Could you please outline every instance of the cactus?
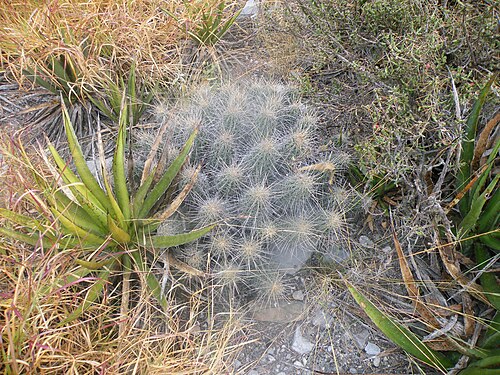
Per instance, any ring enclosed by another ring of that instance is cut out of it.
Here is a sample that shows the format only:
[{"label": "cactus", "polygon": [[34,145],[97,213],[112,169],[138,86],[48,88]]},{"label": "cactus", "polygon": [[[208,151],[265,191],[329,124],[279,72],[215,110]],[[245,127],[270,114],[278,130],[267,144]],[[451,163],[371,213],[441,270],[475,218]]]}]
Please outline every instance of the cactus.
[{"label": "cactus", "polygon": [[[170,123],[171,133],[165,137],[169,150],[178,150],[193,127],[199,126],[199,133],[191,158],[191,162],[180,175],[181,186],[188,181],[195,168],[201,163],[203,169],[182,210],[183,226],[192,229],[217,221],[221,224],[211,235],[181,251],[182,257],[191,265],[206,268],[208,264],[215,284],[221,288],[220,295],[230,299],[232,293],[246,291],[258,302],[273,304],[286,295],[286,271],[293,271],[302,267],[314,251],[338,252],[346,235],[346,213],[352,206],[349,190],[339,185],[340,173],[345,167],[348,160],[347,154],[333,150],[328,153],[318,151],[321,146],[317,115],[300,101],[296,91],[292,87],[263,81],[231,83],[216,87],[202,86],[171,110],[172,115],[161,117]],[[169,222],[159,227],[159,232],[168,231]],[[140,147],[152,137],[143,136]],[[205,255],[205,266],[200,264],[201,254]]]}]

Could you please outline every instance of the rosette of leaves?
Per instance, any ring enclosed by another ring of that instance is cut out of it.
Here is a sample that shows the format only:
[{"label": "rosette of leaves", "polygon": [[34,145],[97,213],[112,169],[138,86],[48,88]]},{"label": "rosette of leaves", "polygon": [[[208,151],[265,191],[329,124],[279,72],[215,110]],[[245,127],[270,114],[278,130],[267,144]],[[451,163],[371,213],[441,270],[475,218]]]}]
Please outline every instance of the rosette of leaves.
[{"label": "rosette of leaves", "polygon": [[[461,145],[460,168],[456,178],[457,197],[444,208],[444,212],[449,214],[456,227],[456,236],[461,240],[461,252],[474,262],[473,270],[480,271],[479,284],[466,278],[452,258],[456,256],[452,247],[453,239],[447,234],[448,244],[439,246],[438,250],[446,270],[465,291],[487,306],[493,316],[490,321],[480,317],[466,317],[476,320],[475,324],[482,325],[483,331],[481,337],[471,346],[445,332],[442,336],[445,343],[450,345],[454,350],[446,354],[434,349],[420,337],[376,306],[352,284],[346,282],[349,291],[368,316],[387,337],[409,354],[423,362],[443,372],[453,368],[463,375],[497,374],[500,367],[500,287],[494,271],[500,248],[500,193],[498,187],[500,176],[493,172],[499,158],[500,140],[494,137],[494,131],[500,120],[499,112],[489,121],[477,137],[478,127],[481,112],[496,76],[495,74],[483,87],[467,119],[464,137]],[[425,323],[439,333],[441,328],[433,308],[438,306],[424,304],[420,297],[420,289],[416,283],[394,232],[394,240],[405,284],[417,312]],[[458,217],[451,217],[451,209],[458,204]],[[459,361],[461,355],[467,361]],[[463,368],[463,363],[468,363],[467,367]]]},{"label": "rosette of leaves", "polygon": [[[97,280],[88,291],[85,301],[68,319],[76,318],[90,304],[98,299],[111,276],[122,274],[128,279],[133,271],[143,274],[151,294],[165,307],[166,303],[158,281],[148,268],[147,255],[156,249],[173,247],[198,239],[212,229],[213,224],[185,233],[161,236],[155,234],[156,228],[177,210],[191,189],[199,169],[196,170],[191,180],[174,196],[176,177],[186,161],[198,130],[191,134],[179,154],[168,167],[161,168],[161,163],[153,165],[153,157],[156,153],[159,142],[152,149],[143,171],[140,185],[135,191],[131,191],[125,168],[125,154],[127,114],[127,106],[123,106],[119,121],[119,130],[112,166],[113,185],[103,166],[103,188],[89,170],[66,109],[63,107],[64,126],[75,172],[63,159],[52,144],[48,146],[53,162],[46,160],[50,168],[57,171],[57,179],[63,182],[54,188],[54,184],[34,173],[39,189],[45,191],[45,205],[52,214],[52,225],[6,209],[0,209],[0,216],[14,224],[15,228],[0,227],[0,234],[42,248],[80,248],[92,256],[74,260],[79,266],[74,274],[75,280],[94,273]],[[104,151],[100,141],[101,158],[104,166]],[[47,217],[47,212],[41,209],[41,217]],[[161,202],[165,197],[169,197],[167,204]],[[156,212],[157,207],[167,207]]]},{"label": "rosette of leaves", "polygon": [[227,15],[233,12],[233,5],[228,6],[224,0],[213,4],[204,2],[184,2],[187,12],[192,15],[192,19],[198,19],[191,28],[172,12],[166,9],[162,8],[163,11],[179,23],[179,29],[186,32],[187,36],[198,45],[203,46],[215,46],[235,22],[242,9],[235,12],[232,16]]}]

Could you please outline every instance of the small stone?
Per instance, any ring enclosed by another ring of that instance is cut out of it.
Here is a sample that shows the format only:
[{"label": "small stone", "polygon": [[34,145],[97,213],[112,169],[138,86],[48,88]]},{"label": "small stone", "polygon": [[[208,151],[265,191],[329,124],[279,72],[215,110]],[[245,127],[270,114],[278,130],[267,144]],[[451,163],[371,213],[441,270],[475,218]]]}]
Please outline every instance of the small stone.
[{"label": "small stone", "polygon": [[194,335],[199,335],[201,331],[201,329],[200,324],[197,323],[191,327],[191,333]]},{"label": "small stone", "polygon": [[314,346],[314,344],[309,341],[305,338],[303,337],[301,332],[300,327],[297,327],[295,332],[293,341],[292,345],[292,349],[296,352],[303,355],[307,354],[313,350]]},{"label": "small stone", "polygon": [[235,369],[238,369],[242,365],[241,361],[240,361],[236,359],[235,361],[234,359],[233,365]]},{"label": "small stone", "polygon": [[375,358],[374,356],[373,363],[374,367],[379,367],[380,365],[381,360],[380,357],[376,356]]},{"label": "small stone", "polygon": [[324,311],[322,310],[317,310],[312,318],[311,322],[314,326],[319,327],[325,329],[330,328],[333,321],[333,317],[326,315]]},{"label": "small stone", "polygon": [[247,375],[259,375],[258,371],[254,370],[250,370]]},{"label": "small stone", "polygon": [[293,301],[290,303],[280,303],[278,307],[264,308],[259,310],[253,311],[253,319],[260,321],[283,323],[289,323],[299,319],[305,309],[305,304],[300,301]]},{"label": "small stone", "polygon": [[358,348],[361,349],[365,348],[366,346],[369,335],[369,331],[365,329],[358,333],[353,335],[354,340]]},{"label": "small stone", "polygon": [[267,358],[270,363],[272,363],[276,360],[272,355],[268,355]]},{"label": "small stone", "polygon": [[370,342],[368,342],[365,348],[365,351],[368,355],[373,356],[377,356],[379,353],[380,355],[381,350],[378,346]]},{"label": "small stone", "polygon": [[357,369],[352,367],[350,369],[349,367],[349,372],[352,374],[357,374]]},{"label": "small stone", "polygon": [[275,375],[287,375],[283,372],[280,372]]},{"label": "small stone", "polygon": [[299,291],[295,291],[292,295],[293,300],[302,301],[304,300],[304,294],[302,290],[297,290]]},{"label": "small stone", "polygon": [[371,239],[364,235],[362,235],[361,237],[360,235],[359,241],[360,245],[366,248],[372,248],[374,247],[374,243]]},{"label": "small stone", "polygon": [[296,361],[292,364],[294,364],[294,366],[299,367],[303,367],[303,366],[302,362],[298,361]]}]

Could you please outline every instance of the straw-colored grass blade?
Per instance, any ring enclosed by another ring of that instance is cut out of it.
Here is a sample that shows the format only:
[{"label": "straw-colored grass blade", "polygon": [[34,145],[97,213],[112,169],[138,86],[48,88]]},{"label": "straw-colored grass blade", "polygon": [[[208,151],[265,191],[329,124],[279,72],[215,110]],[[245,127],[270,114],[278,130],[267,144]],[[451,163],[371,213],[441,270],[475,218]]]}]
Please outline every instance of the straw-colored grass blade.
[{"label": "straw-colored grass blade", "polygon": [[77,319],[93,304],[102,296],[105,287],[108,281],[110,275],[110,271],[105,270],[98,273],[97,280],[91,285],[86,294],[84,301],[59,324],[62,326],[72,322]]}]

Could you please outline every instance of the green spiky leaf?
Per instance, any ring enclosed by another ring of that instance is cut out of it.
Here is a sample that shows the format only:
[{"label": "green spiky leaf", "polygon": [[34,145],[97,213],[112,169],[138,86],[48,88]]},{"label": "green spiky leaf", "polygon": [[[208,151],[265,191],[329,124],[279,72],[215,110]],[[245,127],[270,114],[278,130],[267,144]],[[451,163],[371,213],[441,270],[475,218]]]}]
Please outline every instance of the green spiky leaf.
[{"label": "green spiky leaf", "polygon": [[346,281],[347,288],[356,301],[379,329],[393,342],[400,347],[406,352],[410,354],[427,364],[443,371],[453,366],[450,360],[438,352],[431,349],[426,345],[414,334],[408,329],[402,325],[396,322],[390,317],[380,310],[356,289],[352,285]]}]

